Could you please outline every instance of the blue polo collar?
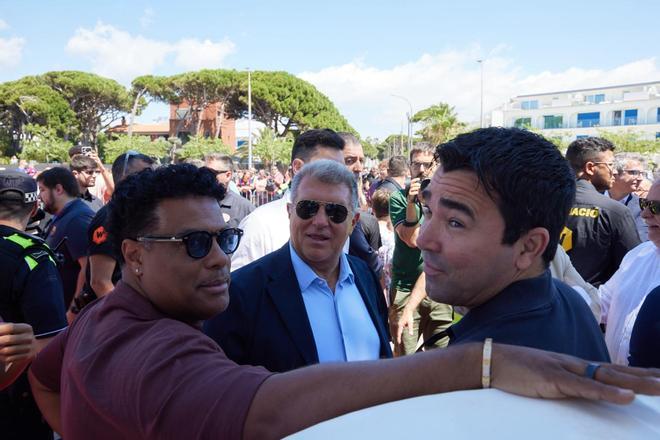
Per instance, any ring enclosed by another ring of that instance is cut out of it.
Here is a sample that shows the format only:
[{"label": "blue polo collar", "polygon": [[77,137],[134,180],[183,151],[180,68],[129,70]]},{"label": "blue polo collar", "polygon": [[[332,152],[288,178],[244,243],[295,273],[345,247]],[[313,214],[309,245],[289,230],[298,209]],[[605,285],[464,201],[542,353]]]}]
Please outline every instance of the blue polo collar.
[{"label": "blue polo collar", "polygon": [[461,338],[474,330],[478,329],[494,321],[505,319],[509,316],[524,314],[550,307],[556,294],[552,284],[552,277],[548,269],[543,274],[537,277],[520,280],[511,284],[484,304],[472,309],[457,323],[451,326],[449,334],[452,339]]}]

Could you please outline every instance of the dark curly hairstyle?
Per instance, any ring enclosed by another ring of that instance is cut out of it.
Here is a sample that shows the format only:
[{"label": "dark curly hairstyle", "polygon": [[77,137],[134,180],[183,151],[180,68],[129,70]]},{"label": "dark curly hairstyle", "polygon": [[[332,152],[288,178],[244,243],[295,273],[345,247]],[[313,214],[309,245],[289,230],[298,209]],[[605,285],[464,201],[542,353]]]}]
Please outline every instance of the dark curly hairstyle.
[{"label": "dark curly hairstyle", "polygon": [[161,200],[191,196],[202,196],[214,198],[220,201],[225,197],[225,190],[217,181],[214,173],[206,167],[198,168],[190,164],[178,164],[159,168],[155,170],[146,169],[136,174],[128,176],[118,184],[108,205],[108,222],[107,227],[110,240],[119,261],[123,264],[124,260],[121,251],[121,245],[124,239],[134,239],[157,226],[158,219],[154,213]]},{"label": "dark curly hairstyle", "polygon": [[490,127],[460,135],[448,142],[437,147],[435,159],[440,161],[443,171],[466,170],[474,172],[487,194],[497,205],[505,223],[502,244],[512,244],[526,232],[536,227],[543,227],[549,231],[549,243],[543,254],[544,263],[548,264],[554,258],[562,229],[566,222],[569,210],[574,201],[576,188],[575,177],[568,163],[554,145],[542,137],[529,131],[513,128],[502,128]]}]

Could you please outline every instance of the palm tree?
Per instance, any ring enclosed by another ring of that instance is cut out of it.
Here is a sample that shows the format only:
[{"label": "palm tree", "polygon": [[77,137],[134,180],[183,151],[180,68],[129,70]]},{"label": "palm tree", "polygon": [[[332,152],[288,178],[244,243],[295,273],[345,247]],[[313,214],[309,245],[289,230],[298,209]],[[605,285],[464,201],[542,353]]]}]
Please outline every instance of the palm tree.
[{"label": "palm tree", "polygon": [[464,131],[467,125],[459,120],[455,112],[454,107],[444,103],[440,103],[431,106],[416,113],[411,120],[414,122],[420,122],[424,125],[416,134],[420,135],[424,141],[431,143],[433,146],[447,141]]}]

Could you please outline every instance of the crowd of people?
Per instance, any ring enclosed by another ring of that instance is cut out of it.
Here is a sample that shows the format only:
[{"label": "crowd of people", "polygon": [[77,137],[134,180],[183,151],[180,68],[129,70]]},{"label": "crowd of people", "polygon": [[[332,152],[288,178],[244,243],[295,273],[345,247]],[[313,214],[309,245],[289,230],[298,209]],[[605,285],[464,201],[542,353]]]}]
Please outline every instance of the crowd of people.
[{"label": "crowd of people", "polygon": [[95,152],[73,148],[69,164],[29,174],[23,168],[0,170],[0,388],[0,433],[3,438],[53,439],[53,431],[65,438],[278,438],[341,414],[388,401],[453,390],[494,387],[518,394],[545,398],[582,397],[629,403],[636,393],[660,394],[660,184],[642,158],[615,154],[616,146],[601,138],[577,139],[563,156],[552,143],[533,133],[520,129],[486,128],[467,133],[440,145],[415,144],[408,156],[392,156],[367,170],[361,142],[353,135],[319,128],[301,133],[294,142],[290,162],[255,171],[238,169],[230,156],[212,153],[203,160],[157,167],[155,159],[134,150],[123,153],[107,169]]}]

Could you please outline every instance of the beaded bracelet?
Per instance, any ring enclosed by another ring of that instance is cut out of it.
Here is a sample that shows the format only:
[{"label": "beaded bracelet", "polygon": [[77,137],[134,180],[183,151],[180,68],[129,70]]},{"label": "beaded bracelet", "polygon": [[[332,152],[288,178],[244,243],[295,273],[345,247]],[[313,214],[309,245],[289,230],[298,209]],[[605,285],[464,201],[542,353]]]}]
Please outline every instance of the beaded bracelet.
[{"label": "beaded bracelet", "polygon": [[483,348],[482,363],[482,389],[490,388],[491,376],[491,367],[492,345],[492,338],[486,338],[484,342]]}]

